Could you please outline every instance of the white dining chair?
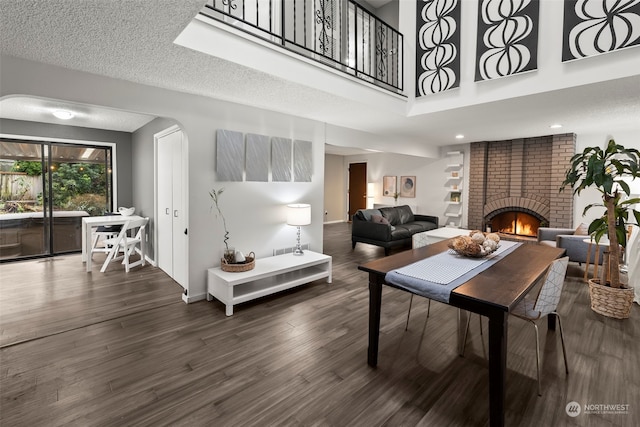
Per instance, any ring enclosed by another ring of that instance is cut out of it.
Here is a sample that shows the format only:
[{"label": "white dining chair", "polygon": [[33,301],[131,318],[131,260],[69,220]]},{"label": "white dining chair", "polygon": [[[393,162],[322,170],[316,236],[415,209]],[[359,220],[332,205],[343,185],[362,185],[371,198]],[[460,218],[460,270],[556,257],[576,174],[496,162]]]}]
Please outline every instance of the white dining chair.
[{"label": "white dining chair", "polygon": [[[125,268],[126,272],[129,272],[131,267],[142,265],[144,266],[146,262],[145,257],[145,245],[143,239],[146,226],[150,218],[146,218],[136,219],[127,221],[123,226],[119,234],[115,237],[104,240],[104,244],[111,248],[102,266],[100,271],[104,272],[109,264],[114,261],[121,260]],[[130,262],[130,258],[139,246],[140,250],[140,260],[134,262]],[[134,232],[137,234],[129,235]]]},{"label": "white dining chair", "polygon": [[[95,231],[92,232],[93,244],[92,242],[91,254],[98,252],[101,253],[110,253],[111,247],[103,242],[105,239],[115,238],[119,234],[123,227],[121,224],[117,224],[115,225],[107,225],[96,227]],[[115,215],[113,214],[107,214],[110,215]],[[100,245],[101,240],[102,244]]]}]

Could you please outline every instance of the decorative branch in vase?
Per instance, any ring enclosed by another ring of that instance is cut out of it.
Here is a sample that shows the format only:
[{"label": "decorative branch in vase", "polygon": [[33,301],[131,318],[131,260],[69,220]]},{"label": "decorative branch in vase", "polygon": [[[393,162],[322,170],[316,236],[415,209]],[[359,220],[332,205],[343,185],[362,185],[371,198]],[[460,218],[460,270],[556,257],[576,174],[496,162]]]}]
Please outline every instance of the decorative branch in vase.
[{"label": "decorative branch in vase", "polygon": [[219,204],[220,196],[224,191],[224,187],[218,190],[214,189],[209,193],[212,200],[217,211],[217,215],[222,219],[224,231],[224,236],[223,240],[225,247],[224,254],[224,258],[226,262],[231,264],[235,262],[235,252],[234,248],[229,248],[228,242],[229,238],[229,233],[226,225],[226,221],[224,216],[221,210]]}]

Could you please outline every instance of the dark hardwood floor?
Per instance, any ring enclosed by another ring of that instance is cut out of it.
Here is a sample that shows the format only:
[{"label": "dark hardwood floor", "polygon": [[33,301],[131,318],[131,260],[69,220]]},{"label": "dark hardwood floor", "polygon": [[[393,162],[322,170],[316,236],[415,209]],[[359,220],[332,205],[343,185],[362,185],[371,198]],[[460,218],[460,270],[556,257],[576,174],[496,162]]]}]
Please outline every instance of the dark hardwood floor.
[{"label": "dark hardwood floor", "polygon": [[[488,371],[477,316],[473,317],[465,357],[456,355],[457,309],[434,302],[425,328],[427,300],[415,298],[409,330],[404,332],[409,294],[389,288],[384,289],[378,369],[367,366],[368,296],[367,275],[356,266],[384,255],[381,248],[360,244],[351,251],[349,224],[325,225],[325,253],[333,255],[333,284],[320,281],[235,307],[233,317],[226,317],[222,303],[204,301],[186,305],[181,300],[181,288],[158,269],[148,266],[135,268],[128,274],[114,264],[102,275],[96,262],[93,274],[87,274],[79,256],[0,264],[0,426],[123,426],[127,425],[230,426],[488,426]],[[565,376],[558,333],[546,330],[546,322],[541,322],[543,397],[537,397],[534,332],[526,322],[511,318],[508,341],[507,426],[640,426],[640,307],[634,305],[630,320],[607,319],[591,311],[582,267],[571,263],[559,310],[565,328],[570,374]],[[625,414],[584,413],[587,405],[628,405]],[[564,410],[571,400],[581,404],[583,413],[573,419]]]}]

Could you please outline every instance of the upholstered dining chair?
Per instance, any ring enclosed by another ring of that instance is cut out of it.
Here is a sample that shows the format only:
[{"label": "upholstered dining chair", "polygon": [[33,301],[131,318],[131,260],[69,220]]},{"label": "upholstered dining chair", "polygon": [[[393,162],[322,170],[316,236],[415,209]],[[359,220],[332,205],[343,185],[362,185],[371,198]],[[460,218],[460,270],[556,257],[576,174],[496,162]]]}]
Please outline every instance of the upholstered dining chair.
[{"label": "upholstered dining chair", "polygon": [[[560,336],[566,374],[569,373],[561,319],[556,310],[559,303],[562,290],[564,285],[569,258],[568,256],[554,260],[547,270],[543,283],[539,289],[537,296],[533,299],[528,293],[519,304],[514,307],[510,314],[518,318],[528,321],[534,326],[536,339],[536,357],[537,379],[538,395],[541,396],[540,363],[540,356],[539,333],[536,321],[553,314],[557,317],[560,332]],[[463,343],[463,352],[465,348],[470,315],[467,320]],[[480,317],[480,330],[482,335],[482,321]]]},{"label": "upholstered dining chair", "polygon": [[[104,272],[110,263],[117,260],[121,260],[125,267],[126,272],[129,272],[131,267],[146,264],[143,238],[146,226],[150,218],[145,218],[130,220],[123,225],[119,234],[115,237],[103,240],[105,245],[111,248],[104,263],[99,271]],[[130,257],[135,251],[138,246],[140,249],[140,260],[134,262],[130,262]]]},{"label": "upholstered dining chair", "polygon": [[536,321],[552,314],[557,317],[559,328],[566,375],[569,373],[561,319],[556,310],[559,303],[562,290],[564,285],[569,258],[568,256],[555,260],[549,267],[544,281],[535,300],[526,295],[524,299],[510,312],[511,315],[530,322],[534,326],[536,338],[536,360],[538,391],[538,395],[541,396],[540,365],[540,356],[539,333]]},{"label": "upholstered dining chair", "polygon": [[[558,259],[552,262],[548,269],[541,287],[535,299],[533,299],[527,294],[520,302],[509,314],[529,322],[533,325],[536,333],[536,370],[538,382],[538,396],[542,396],[542,389],[540,385],[540,339],[536,322],[552,313],[557,317],[560,330],[560,341],[562,345],[562,356],[564,359],[564,368],[566,373],[569,374],[569,368],[567,362],[567,352],[564,343],[564,335],[562,331],[562,322],[559,315],[556,310],[560,301],[560,296],[567,272],[567,266],[569,262],[569,256]],[[469,323],[471,316],[467,317],[467,325],[464,332],[464,339],[462,345],[462,352],[461,356],[463,356],[467,340],[467,333],[469,329]],[[480,326],[480,335],[482,335],[482,317],[478,315]]]}]

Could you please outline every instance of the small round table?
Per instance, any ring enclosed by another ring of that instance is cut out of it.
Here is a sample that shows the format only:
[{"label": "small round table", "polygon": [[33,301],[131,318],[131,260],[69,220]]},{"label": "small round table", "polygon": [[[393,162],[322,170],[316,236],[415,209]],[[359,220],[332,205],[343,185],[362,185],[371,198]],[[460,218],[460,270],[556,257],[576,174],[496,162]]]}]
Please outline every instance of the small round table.
[{"label": "small round table", "polygon": [[[609,246],[609,239],[601,239],[596,246],[596,252],[594,258],[594,271],[593,278],[598,278],[598,270],[600,253],[599,246]],[[589,239],[585,239],[582,241],[589,244],[587,252],[587,256],[585,269],[584,280],[586,283],[588,280],[588,274],[589,266],[591,262],[591,257],[592,245],[597,242],[590,238]]]}]

